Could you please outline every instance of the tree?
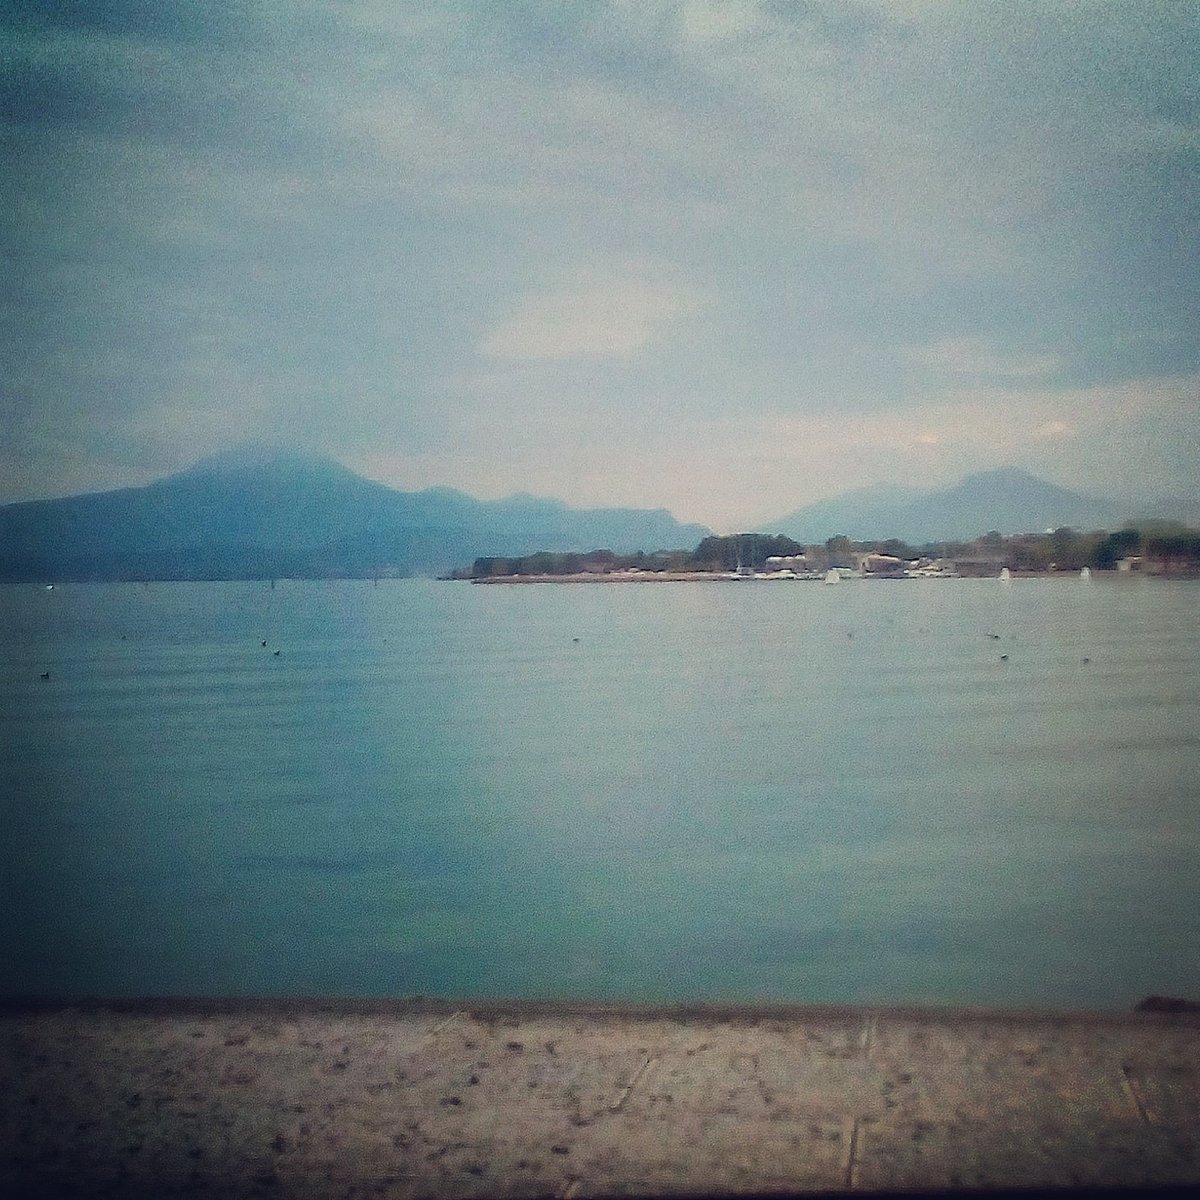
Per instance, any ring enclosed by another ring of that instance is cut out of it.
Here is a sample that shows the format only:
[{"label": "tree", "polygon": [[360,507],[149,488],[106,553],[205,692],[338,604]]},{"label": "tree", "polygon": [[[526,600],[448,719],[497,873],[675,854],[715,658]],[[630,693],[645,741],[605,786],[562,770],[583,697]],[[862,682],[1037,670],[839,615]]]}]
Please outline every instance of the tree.
[{"label": "tree", "polygon": [[785,535],[770,535],[754,533],[743,533],[726,536],[709,536],[701,541],[691,556],[692,564],[722,570],[732,570],[738,565],[760,569],[764,566],[768,557],[802,554],[804,550],[803,546]]},{"label": "tree", "polygon": [[472,577],[487,577],[513,574],[512,562],[508,558],[490,557],[480,557],[475,560],[471,572]]},{"label": "tree", "polygon": [[1200,564],[1200,533],[1189,532],[1181,534],[1148,538],[1145,546],[1147,555],[1151,557],[1161,559],[1168,571],[1185,566],[1190,568]]},{"label": "tree", "polygon": [[1141,547],[1142,541],[1141,533],[1136,528],[1128,527],[1111,534],[1101,541],[1096,551],[1095,565],[1102,569],[1113,569],[1120,559],[1137,554]]},{"label": "tree", "polygon": [[825,547],[831,566],[842,567],[850,567],[854,565],[853,558],[853,547],[848,537],[844,535],[836,535],[826,540]]},{"label": "tree", "polygon": [[918,557],[917,552],[905,542],[895,538],[891,538],[877,545],[877,552],[883,554],[906,560],[911,560]]}]

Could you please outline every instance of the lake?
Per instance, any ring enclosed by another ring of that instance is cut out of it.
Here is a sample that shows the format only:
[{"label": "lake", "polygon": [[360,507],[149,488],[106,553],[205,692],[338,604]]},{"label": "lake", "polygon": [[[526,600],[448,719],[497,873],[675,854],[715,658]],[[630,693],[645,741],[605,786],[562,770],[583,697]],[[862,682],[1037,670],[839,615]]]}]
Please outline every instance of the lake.
[{"label": "lake", "polygon": [[1,981],[6,994],[403,995],[1013,1005],[1118,1009],[1151,992],[1200,997],[1200,583],[1103,577],[973,580],[483,586],[429,581],[172,583],[1,587]]}]

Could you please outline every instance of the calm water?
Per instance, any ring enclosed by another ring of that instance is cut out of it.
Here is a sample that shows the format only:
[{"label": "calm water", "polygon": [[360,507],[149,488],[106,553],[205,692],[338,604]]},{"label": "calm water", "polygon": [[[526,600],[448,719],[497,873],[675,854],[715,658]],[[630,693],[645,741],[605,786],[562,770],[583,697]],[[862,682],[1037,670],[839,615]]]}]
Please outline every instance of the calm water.
[{"label": "calm water", "polygon": [[7,993],[412,994],[918,1002],[1125,1007],[1148,992],[1200,995],[1200,584],[1104,579],[980,581],[481,587],[425,581],[112,585],[2,588],[0,960]]}]

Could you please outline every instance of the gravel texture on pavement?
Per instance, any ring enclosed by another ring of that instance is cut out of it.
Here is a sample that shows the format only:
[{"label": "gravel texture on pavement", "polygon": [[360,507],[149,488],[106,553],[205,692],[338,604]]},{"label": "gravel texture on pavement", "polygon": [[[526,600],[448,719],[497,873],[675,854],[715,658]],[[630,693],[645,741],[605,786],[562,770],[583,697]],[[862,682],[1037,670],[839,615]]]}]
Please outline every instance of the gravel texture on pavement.
[{"label": "gravel texture on pavement", "polygon": [[1193,1013],[1097,1015],[775,1007],[663,1009],[581,1005],[382,1002],[196,1001],[6,1005],[0,1013],[0,1184],[8,1194],[71,1196],[500,1197],[879,1192],[988,1188],[1184,1187],[1200,1182],[1200,1017]]}]

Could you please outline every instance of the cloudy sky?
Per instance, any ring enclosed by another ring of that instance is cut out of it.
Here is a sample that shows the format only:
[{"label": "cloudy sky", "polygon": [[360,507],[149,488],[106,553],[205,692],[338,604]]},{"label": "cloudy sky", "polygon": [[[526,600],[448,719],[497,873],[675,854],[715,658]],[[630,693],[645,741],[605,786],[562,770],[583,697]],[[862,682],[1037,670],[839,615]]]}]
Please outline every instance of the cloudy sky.
[{"label": "cloudy sky", "polygon": [[525,490],[583,504],[661,505],[722,530],[750,524],[835,492],[874,482],[950,483],[966,472],[1010,463],[1120,501],[1194,486],[1200,429],[1200,5],[1188,0],[451,0],[12,2],[4,7],[0,79],[0,501],[144,483],[248,438],[314,448],[403,489],[445,483],[488,498]]}]

